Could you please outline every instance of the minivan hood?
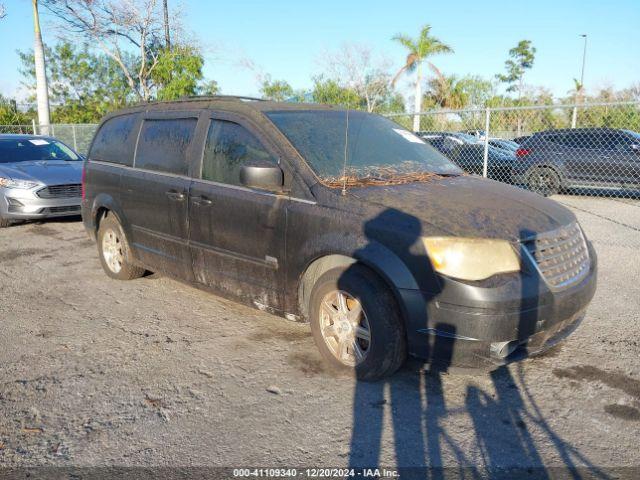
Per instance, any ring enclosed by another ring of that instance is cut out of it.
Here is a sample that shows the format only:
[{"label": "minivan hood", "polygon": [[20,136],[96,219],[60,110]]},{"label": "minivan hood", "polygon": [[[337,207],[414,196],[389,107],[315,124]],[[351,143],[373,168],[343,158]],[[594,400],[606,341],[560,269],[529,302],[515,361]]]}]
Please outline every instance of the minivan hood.
[{"label": "minivan hood", "polygon": [[4,163],[0,164],[0,177],[8,177],[15,180],[23,180],[36,181],[50,185],[70,183],[80,183],[83,161],[77,161],[49,160],[47,161],[35,161],[8,163]]},{"label": "minivan hood", "polygon": [[373,186],[349,189],[349,193],[368,204],[398,210],[414,217],[420,221],[423,236],[440,235],[481,238],[496,238],[514,241],[557,229],[576,220],[572,212],[558,203],[531,192],[495,181],[465,175],[456,177],[447,177],[431,181],[389,186]]}]

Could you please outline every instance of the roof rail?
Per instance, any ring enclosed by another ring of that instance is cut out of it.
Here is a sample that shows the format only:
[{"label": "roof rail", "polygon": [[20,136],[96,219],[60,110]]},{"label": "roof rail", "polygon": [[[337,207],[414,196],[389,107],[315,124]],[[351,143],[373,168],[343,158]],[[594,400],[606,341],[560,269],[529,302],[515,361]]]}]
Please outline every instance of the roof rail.
[{"label": "roof rail", "polygon": [[258,101],[262,102],[267,100],[258,98],[246,96],[218,95],[192,95],[188,96],[184,96],[174,100],[154,100],[146,102],[139,102],[131,105],[128,107],[141,107],[149,105],[164,104],[178,102],[190,102],[212,100],[226,100],[249,101]]},{"label": "roof rail", "polygon": [[247,96],[223,95],[188,95],[190,96],[183,97],[179,100],[185,99],[190,100],[213,100],[218,99],[229,100],[252,101],[265,101],[265,99]]}]

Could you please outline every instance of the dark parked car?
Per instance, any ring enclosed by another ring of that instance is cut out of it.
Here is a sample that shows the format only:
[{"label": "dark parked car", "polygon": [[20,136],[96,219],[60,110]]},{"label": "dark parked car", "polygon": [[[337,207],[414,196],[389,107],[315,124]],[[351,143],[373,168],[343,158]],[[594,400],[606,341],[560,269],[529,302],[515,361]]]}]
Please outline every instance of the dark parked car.
[{"label": "dark parked car", "polygon": [[532,190],[545,195],[551,195],[569,188],[584,187],[588,188],[601,187],[627,189],[640,189],[640,134],[629,130],[602,128],[551,130],[537,133],[526,139],[516,153],[519,160],[514,164],[514,182],[526,185]]},{"label": "dark parked car", "polygon": [[416,134],[446,156],[449,156],[453,150],[461,145],[478,143],[479,139],[476,137],[469,134],[458,132],[421,131]]},{"label": "dark parked car", "polygon": [[[483,175],[484,171],[484,142],[477,137],[468,133],[456,132],[425,132],[418,132],[419,136],[455,163],[467,173]],[[505,182],[510,182],[515,158],[515,151],[510,151],[490,144],[488,149],[487,170],[487,177]]]},{"label": "dark parked car", "polygon": [[[483,141],[482,143],[466,144],[459,145],[451,151],[448,157],[465,171],[472,174],[482,175],[484,170],[484,152],[485,146]],[[516,159],[515,152],[489,145],[487,153],[487,177],[504,182],[511,182],[511,173],[513,169],[513,164]]]},{"label": "dark parked car", "polygon": [[579,323],[596,288],[596,255],[571,212],[559,204],[532,193],[489,180],[463,175],[460,169],[418,137],[382,116],[319,105],[280,103],[217,97],[206,99],[151,104],[119,111],[104,118],[92,143],[85,166],[83,220],[90,235],[97,240],[99,256],[106,274],[117,279],[133,279],[152,269],[293,320],[309,321],[315,342],[323,356],[333,367],[355,372],[360,378],[375,379],[396,371],[408,353],[434,364],[493,367],[545,350],[570,333]]},{"label": "dark parked car", "polygon": [[65,144],[53,138],[42,136],[7,134],[0,134],[0,227],[7,227],[15,220],[39,219],[80,214],[82,158]]}]

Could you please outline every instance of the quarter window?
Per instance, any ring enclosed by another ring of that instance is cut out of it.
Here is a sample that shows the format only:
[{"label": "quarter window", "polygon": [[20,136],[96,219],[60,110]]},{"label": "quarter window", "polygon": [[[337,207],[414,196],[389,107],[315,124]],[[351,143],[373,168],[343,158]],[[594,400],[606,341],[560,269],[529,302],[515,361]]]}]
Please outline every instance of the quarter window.
[{"label": "quarter window", "polygon": [[136,152],[135,167],[145,169],[182,175],[186,175],[188,171],[188,157],[187,152],[196,128],[197,118],[185,118],[183,119],[153,119],[144,121],[141,131]]},{"label": "quarter window", "polygon": [[102,126],[96,135],[89,154],[89,158],[101,161],[131,166],[133,161],[132,148],[132,140],[138,131],[134,130],[137,118],[136,115],[124,115],[108,119]]},{"label": "quarter window", "polygon": [[212,120],[208,131],[203,158],[201,179],[234,185],[240,185],[240,173],[241,167],[249,162],[266,162],[277,164],[277,160],[268,152],[257,138],[244,127],[236,123],[220,120]]}]

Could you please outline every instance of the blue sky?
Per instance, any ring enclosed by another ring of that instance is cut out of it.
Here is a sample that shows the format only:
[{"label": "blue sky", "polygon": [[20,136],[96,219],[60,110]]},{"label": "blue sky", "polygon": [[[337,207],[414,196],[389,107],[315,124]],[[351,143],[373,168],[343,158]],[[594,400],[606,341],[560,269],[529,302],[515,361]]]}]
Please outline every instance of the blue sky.
[{"label": "blue sky", "polygon": [[[205,75],[220,82],[223,93],[255,95],[259,92],[254,73],[240,64],[248,58],[263,71],[276,79],[286,79],[295,88],[310,87],[312,75],[321,73],[322,52],[338,50],[346,41],[370,45],[373,51],[389,58],[398,69],[404,58],[404,51],[389,39],[398,32],[416,36],[422,24],[431,24],[433,33],[454,48],[456,54],[434,58],[434,62],[442,71],[459,75],[478,74],[489,78],[502,71],[508,50],[522,39],[531,39],[537,50],[535,65],[526,78],[527,84],[547,86],[557,95],[563,95],[572,88],[572,79],[580,74],[582,40],[579,35],[586,32],[589,37],[585,82],[588,91],[607,86],[622,88],[640,80],[640,0],[540,0],[527,2],[483,0],[447,2],[422,1],[336,0],[311,1],[307,0],[247,0],[221,1],[183,0],[183,24],[201,43],[206,58]],[[32,46],[32,21],[30,3],[26,0],[0,0],[5,4],[8,16],[0,22],[0,94],[13,95],[18,94],[19,82],[17,49]],[[54,43],[55,36],[45,31],[45,42]]]}]

